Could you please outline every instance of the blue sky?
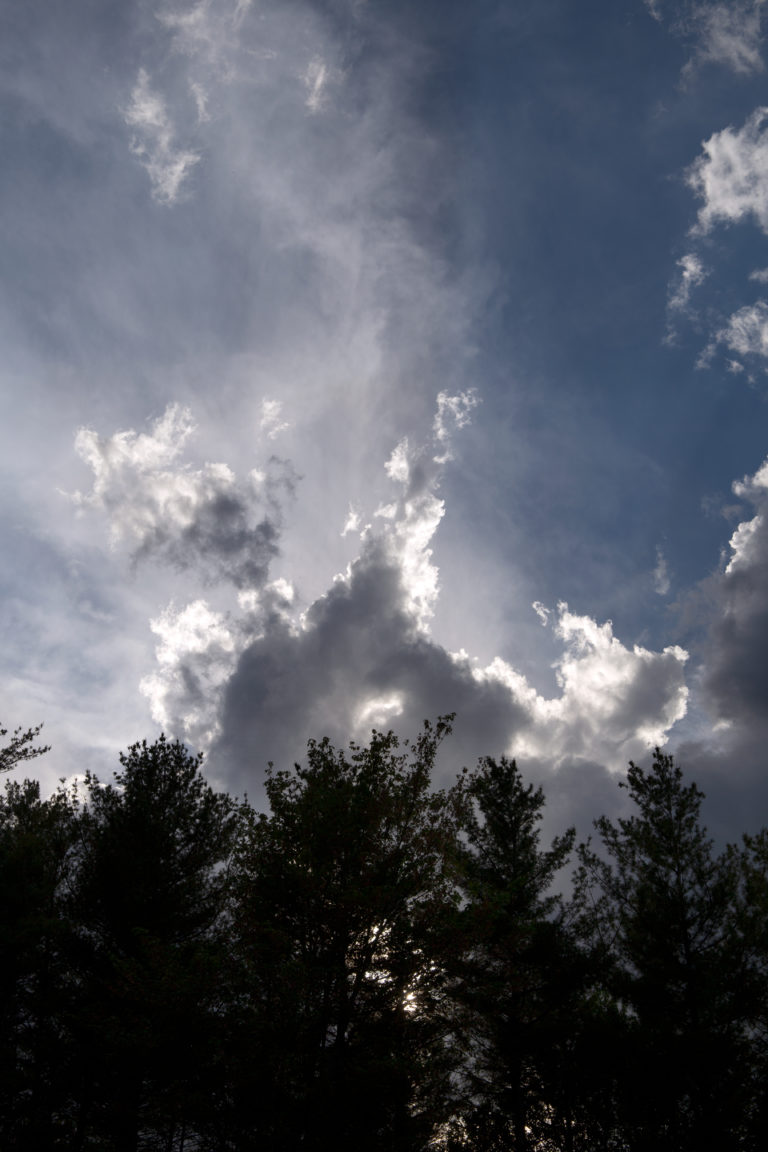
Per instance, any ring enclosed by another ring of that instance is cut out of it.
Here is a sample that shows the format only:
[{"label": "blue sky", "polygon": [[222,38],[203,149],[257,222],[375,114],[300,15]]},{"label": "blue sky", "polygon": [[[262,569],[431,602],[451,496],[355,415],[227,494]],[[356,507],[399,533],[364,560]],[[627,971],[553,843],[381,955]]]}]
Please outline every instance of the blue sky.
[{"label": "blue sky", "polygon": [[423,718],[455,710],[456,730],[442,762],[446,776],[480,755],[507,752],[548,788],[552,820],[579,823],[621,804],[620,771],[661,742],[709,792],[708,822],[722,836],[764,823],[768,575],[768,88],[765,3],[540,0],[520,3],[368,0],[204,0],[180,3],[28,2],[0,15],[0,242],[2,625],[0,696],[5,726],[43,721],[54,750],[38,767],[46,785],[89,767],[107,776],[119,747],[164,729],[205,750],[212,779],[259,799],[265,762],[292,763],[310,736],[363,739],[373,725],[413,734]]}]

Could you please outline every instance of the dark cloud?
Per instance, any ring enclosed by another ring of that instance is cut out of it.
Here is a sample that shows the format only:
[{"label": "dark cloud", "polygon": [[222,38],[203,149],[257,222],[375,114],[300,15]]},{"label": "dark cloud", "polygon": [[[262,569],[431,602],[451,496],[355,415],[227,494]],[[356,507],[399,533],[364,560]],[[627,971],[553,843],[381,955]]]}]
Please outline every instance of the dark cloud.
[{"label": "dark cloud", "polygon": [[755,516],[739,524],[730,540],[730,557],[722,572],[708,581],[707,599],[712,618],[704,651],[702,682],[706,700],[718,720],[738,723],[745,728],[764,723],[768,712],[768,561],[768,460],[754,475],[734,484],[734,494],[753,505]]},{"label": "dark cloud", "polygon": [[[568,775],[567,765],[594,760],[620,770],[629,755],[664,737],[665,730],[685,711],[686,692],[682,671],[687,654],[676,648],[657,653],[624,647],[613,635],[610,624],[600,626],[559,606],[556,630],[565,650],[557,666],[561,695],[549,700],[536,693],[525,677],[499,659],[482,669],[465,654],[452,654],[430,636],[427,623],[439,589],[429,544],[443,511],[434,493],[441,464],[424,449],[401,444],[391,457],[387,472],[402,488],[398,502],[380,511],[384,525],[364,530],[360,555],[298,622],[291,613],[289,602],[272,590],[239,625],[235,646],[240,655],[221,681],[221,704],[209,763],[230,785],[259,791],[266,763],[288,764],[302,756],[308,738],[325,736],[342,745],[352,736],[363,740],[374,726],[415,734],[425,718],[456,712],[455,734],[443,753],[443,775],[448,777],[482,755],[515,754]],[[199,660],[208,662],[208,651],[193,643],[178,665],[174,683],[183,684]],[[582,773],[576,769],[572,786],[579,792]],[[192,670],[181,673],[188,659]]]},{"label": "dark cloud", "polygon": [[153,425],[150,433],[120,432],[103,439],[91,430],[80,430],[76,443],[78,452],[94,471],[94,485],[91,494],[74,493],[77,506],[103,509],[109,517],[113,542],[128,541],[133,563],[150,559],[182,571],[192,570],[207,583],[227,582],[239,589],[260,588],[267,582],[270,564],[277,554],[282,520],[282,502],[294,492],[296,474],[289,463],[272,455],[264,471],[253,470],[245,481],[240,481],[226,464],[206,463],[197,471],[176,462],[194,427],[189,411],[173,404]]}]

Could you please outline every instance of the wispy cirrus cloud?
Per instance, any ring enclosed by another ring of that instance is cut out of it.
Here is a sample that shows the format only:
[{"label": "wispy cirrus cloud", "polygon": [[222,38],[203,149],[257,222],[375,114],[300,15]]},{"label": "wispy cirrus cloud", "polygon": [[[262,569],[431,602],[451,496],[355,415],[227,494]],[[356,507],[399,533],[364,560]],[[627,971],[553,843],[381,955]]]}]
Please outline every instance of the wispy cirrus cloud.
[{"label": "wispy cirrus cloud", "polygon": [[697,71],[708,65],[720,66],[742,76],[764,70],[762,24],[764,0],[712,0],[702,3],[689,0],[644,0],[645,6],[653,19],[660,23],[668,22],[671,33],[690,45],[691,55],[682,70],[683,80],[691,80]]},{"label": "wispy cirrus cloud", "polygon": [[[124,112],[125,123],[132,129],[131,150],[148,173],[154,200],[165,205],[174,205],[182,194],[182,186],[190,172],[200,159],[199,152],[177,145],[174,125],[166,104],[161,95],[152,89],[148,72],[141,68],[129,102]],[[199,117],[203,120],[205,113],[205,102],[200,88],[196,96]]]},{"label": "wispy cirrus cloud", "polygon": [[764,0],[746,0],[748,2],[696,4],[692,9],[689,26],[695,38],[694,53],[682,72],[688,78],[696,70],[706,64],[716,64],[727,68],[737,74],[743,75],[763,71],[765,66],[762,56],[763,37],[761,28]]}]

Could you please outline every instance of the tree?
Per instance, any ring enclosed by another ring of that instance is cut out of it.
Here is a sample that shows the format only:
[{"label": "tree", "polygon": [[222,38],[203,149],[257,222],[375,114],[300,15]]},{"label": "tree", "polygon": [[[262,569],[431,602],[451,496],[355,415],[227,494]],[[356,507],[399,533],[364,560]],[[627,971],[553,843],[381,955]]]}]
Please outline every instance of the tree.
[{"label": "tree", "polygon": [[38,782],[7,781],[0,803],[0,1146],[18,1150],[69,1146],[66,1137],[69,1083],[76,1057],[67,1024],[74,993],[69,973],[72,935],[65,908],[65,895],[71,872],[76,833],[74,814],[66,796],[60,792],[42,801]]},{"label": "tree", "polygon": [[707,1146],[734,1149],[750,1146],[744,1123],[748,1112],[748,1077],[743,1071],[749,1055],[739,977],[745,956],[733,928],[739,881],[732,851],[718,856],[699,818],[703,795],[694,783],[686,785],[673,758],[656,749],[648,771],[631,762],[625,784],[637,812],[615,824],[603,816],[595,822],[602,844],[602,855],[582,844],[575,891],[585,933],[609,962],[606,989],[622,1011],[625,1026],[619,1062],[626,1073],[618,1080],[622,1126],[630,1149],[683,1152]]},{"label": "tree", "polygon": [[458,995],[466,1010],[467,1060],[464,1071],[467,1095],[463,1125],[474,1148],[523,1150],[542,1146],[541,1142],[572,1122],[572,1108],[567,1099],[567,1046],[572,1045],[583,976],[581,958],[569,936],[564,901],[552,892],[553,882],[570,857],[575,833],[571,828],[546,850],[541,847],[539,826],[545,801],[542,790],[524,782],[514,760],[484,758],[465,783],[472,805],[466,809],[462,880],[465,902],[462,915],[466,950],[458,967],[460,977]]},{"label": "tree", "polygon": [[418,739],[401,753],[396,736],[374,732],[367,748],[351,744],[349,754],[335,750],[327,740],[309,743],[306,765],[287,772],[271,770],[266,784],[271,813],[254,816],[238,858],[236,920],[239,950],[249,991],[250,1033],[235,1094],[241,1110],[238,1148],[294,1149],[406,1149],[426,1147],[447,1091],[450,1055],[443,1009],[446,979],[441,954],[456,897],[451,871],[458,833],[458,792],[431,791],[431,777],[439,743],[450,730],[450,716],[425,727]]},{"label": "tree", "polygon": [[210,1110],[217,1100],[216,1073],[220,1063],[221,1009],[218,975],[226,954],[224,928],[227,869],[239,818],[238,807],[227,795],[213,791],[200,772],[201,756],[191,756],[183,745],[161,738],[153,744],[136,744],[121,758],[122,771],[105,787],[91,773],[86,775],[80,858],[70,912],[80,932],[78,1014],[74,1022],[82,1061],[82,1074],[77,1096],[78,1130],[108,1152],[134,1152],[139,1147],[181,1148],[185,1137],[211,1123]]},{"label": "tree", "polygon": [[[19,763],[28,761],[46,753],[50,750],[50,746],[41,746],[35,747],[33,743],[42,729],[42,724],[24,731],[18,727],[12,734],[10,744],[0,748],[0,772],[9,771]],[[8,730],[0,726],[0,740],[8,735]]]}]

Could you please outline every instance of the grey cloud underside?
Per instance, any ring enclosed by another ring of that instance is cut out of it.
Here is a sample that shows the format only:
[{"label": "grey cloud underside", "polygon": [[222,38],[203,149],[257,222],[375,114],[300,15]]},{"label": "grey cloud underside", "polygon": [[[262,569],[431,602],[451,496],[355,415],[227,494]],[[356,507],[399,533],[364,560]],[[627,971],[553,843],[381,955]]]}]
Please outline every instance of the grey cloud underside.
[{"label": "grey cloud underside", "polygon": [[257,498],[249,500],[240,494],[226,491],[214,493],[197,508],[190,523],[177,530],[163,525],[154,525],[131,554],[135,565],[143,560],[155,560],[181,571],[194,570],[208,583],[229,582],[239,589],[261,587],[268,579],[270,565],[279,554],[279,543],[283,517],[276,502],[272,501],[272,511],[265,516]]},{"label": "grey cloud underside", "polygon": [[149,559],[184,572],[192,570],[207,583],[227,582],[239,589],[261,587],[267,581],[270,564],[278,554],[283,503],[295,494],[296,475],[290,463],[271,455],[263,472],[255,470],[240,481],[226,464],[206,463],[198,470],[178,460],[195,428],[188,410],[172,404],[153,424],[149,433],[120,432],[104,439],[88,428],[78,432],[76,450],[95,474],[91,493],[76,492],[72,498],[78,507],[102,510],[110,521],[113,544],[126,541],[134,565]]},{"label": "grey cloud underside", "polygon": [[[268,622],[263,636],[245,649],[226,689],[222,714],[222,739],[210,754],[214,770],[222,758],[227,767],[226,774],[242,783],[259,779],[268,760],[284,766],[302,755],[307,737],[322,734],[344,744],[351,733],[396,722],[398,731],[416,733],[424,719],[455,710],[460,718],[442,764],[447,768],[473,761],[483,747],[498,753],[509,747],[513,733],[526,725],[527,715],[500,683],[479,684],[445,650],[415,629],[413,621],[402,608],[403,594],[399,572],[374,552],[357,565],[350,582],[331,589],[308,613],[305,630],[294,633],[285,621],[275,618]],[[400,700],[395,717],[373,716],[374,724],[361,725],[358,715],[361,702],[372,699],[386,700],[394,695]]]},{"label": "grey cloud underside", "polygon": [[768,461],[754,475],[734,484],[734,493],[751,506],[755,516],[740,523],[731,537],[730,554],[721,571],[704,581],[692,600],[705,634],[699,646],[701,695],[716,723],[706,734],[684,740],[676,750],[680,761],[708,794],[707,820],[719,837],[733,837],[733,828],[754,831],[765,824],[768,805],[768,621]]},{"label": "grey cloud underside", "polygon": [[741,523],[731,539],[731,558],[724,571],[709,582],[714,611],[705,653],[704,688],[716,716],[721,720],[738,722],[746,734],[757,724],[761,728],[768,723],[768,610],[768,461],[755,476],[734,485],[736,494],[754,504],[755,516]]}]

